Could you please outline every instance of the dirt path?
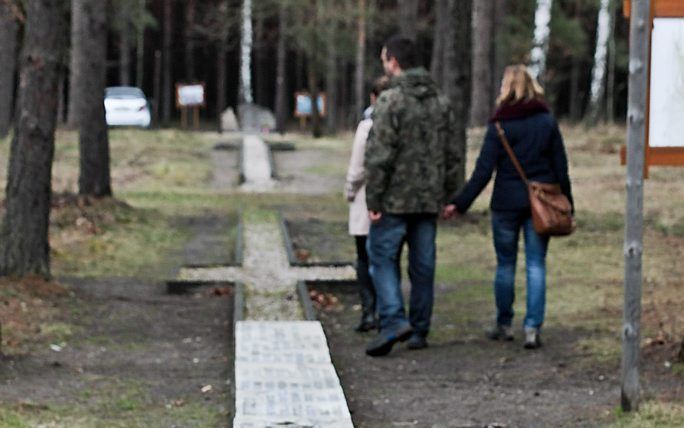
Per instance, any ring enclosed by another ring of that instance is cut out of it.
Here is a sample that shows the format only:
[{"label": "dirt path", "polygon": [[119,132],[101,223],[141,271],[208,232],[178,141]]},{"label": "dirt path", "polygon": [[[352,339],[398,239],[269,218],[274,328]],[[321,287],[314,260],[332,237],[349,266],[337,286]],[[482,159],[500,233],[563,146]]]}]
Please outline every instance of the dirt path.
[{"label": "dirt path", "polygon": [[[355,294],[336,292],[342,306],[321,313],[333,360],[339,373],[356,427],[482,427],[486,426],[521,427],[599,426],[609,420],[619,402],[619,365],[592,362],[591,356],[583,355],[576,343],[583,335],[582,331],[567,330],[557,325],[544,330],[544,347],[538,352],[522,350],[520,335],[513,343],[492,342],[484,338],[479,327],[473,326],[473,331],[465,331],[448,339],[432,339],[427,350],[409,351],[401,344],[386,358],[371,358],[364,355],[364,346],[371,336],[353,332],[352,328],[358,320],[359,312],[350,309],[358,302]],[[675,391],[676,385],[664,385],[661,379],[648,373],[643,376],[650,379],[650,394],[657,393],[661,386]],[[441,286],[437,296],[458,290]],[[435,318],[441,316],[437,304]]]}]

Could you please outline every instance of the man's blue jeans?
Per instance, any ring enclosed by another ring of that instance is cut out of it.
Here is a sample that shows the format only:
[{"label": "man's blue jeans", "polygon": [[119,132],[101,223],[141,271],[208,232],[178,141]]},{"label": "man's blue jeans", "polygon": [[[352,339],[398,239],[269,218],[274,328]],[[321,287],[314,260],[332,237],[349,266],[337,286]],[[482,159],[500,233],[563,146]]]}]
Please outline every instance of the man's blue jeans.
[{"label": "man's blue jeans", "polygon": [[434,296],[434,278],[436,255],[435,245],[436,229],[436,214],[421,214],[399,215],[383,214],[381,220],[371,225],[367,245],[371,273],[376,291],[376,302],[381,332],[393,332],[407,324],[401,287],[401,276],[398,260],[401,246],[405,240],[409,248],[408,272],[411,284],[409,321],[415,333],[427,336],[430,326]]},{"label": "man's blue jeans", "polygon": [[497,258],[497,264],[494,288],[497,311],[497,323],[501,325],[510,326],[514,315],[513,306],[515,295],[515,289],[514,285],[518,247],[518,239],[522,228],[525,243],[525,250],[527,285],[527,311],[523,326],[538,328],[543,324],[545,309],[546,275],[545,261],[549,238],[538,235],[534,230],[531,216],[529,212],[510,211],[492,211],[491,217],[494,245]]}]

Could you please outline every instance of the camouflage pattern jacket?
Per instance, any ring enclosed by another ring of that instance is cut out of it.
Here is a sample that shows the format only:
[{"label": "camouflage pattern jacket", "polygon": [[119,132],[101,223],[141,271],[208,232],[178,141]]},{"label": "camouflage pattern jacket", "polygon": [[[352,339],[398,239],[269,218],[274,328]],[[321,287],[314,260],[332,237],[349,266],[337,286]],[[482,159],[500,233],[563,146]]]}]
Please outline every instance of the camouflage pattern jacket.
[{"label": "camouflage pattern jacket", "polygon": [[366,171],[366,202],[369,210],[392,214],[438,213],[447,200],[462,184],[462,178],[459,172],[462,167],[463,156],[457,147],[453,111],[447,99],[439,94],[436,85],[424,68],[413,68],[405,71],[400,75],[393,78],[389,88],[378,97],[373,116],[374,121],[366,146],[364,167]]}]

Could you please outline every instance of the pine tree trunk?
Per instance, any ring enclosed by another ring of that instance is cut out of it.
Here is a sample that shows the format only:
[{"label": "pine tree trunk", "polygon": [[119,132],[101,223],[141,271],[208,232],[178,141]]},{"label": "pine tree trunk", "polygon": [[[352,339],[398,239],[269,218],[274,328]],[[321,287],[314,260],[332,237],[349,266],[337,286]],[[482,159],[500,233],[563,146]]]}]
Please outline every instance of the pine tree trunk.
[{"label": "pine tree trunk", "polygon": [[355,108],[354,117],[356,121],[360,120],[364,108],[366,97],[364,88],[365,78],[365,66],[366,44],[366,15],[367,11],[366,0],[358,0],[358,7],[359,12],[357,26],[357,43],[354,86]]},{"label": "pine tree trunk", "polygon": [[[337,132],[337,113],[338,93],[337,89],[338,73],[338,63],[337,45],[335,42],[337,30],[334,23],[330,23],[324,31],[327,39],[326,44],[326,71],[325,75],[326,105],[326,127],[328,133],[333,134]],[[331,8],[335,6],[332,1],[328,1],[323,5]]]},{"label": "pine tree trunk", "polygon": [[78,106],[82,101],[80,100],[81,94],[78,90],[78,82],[82,82],[81,69],[78,65],[85,60],[79,57],[81,51],[73,48],[78,45],[79,41],[85,37],[83,25],[82,11],[77,2],[72,1],[71,6],[71,22],[70,43],[71,49],[69,73],[69,89],[67,115],[67,126],[72,129],[76,129],[79,121],[78,113]]},{"label": "pine tree trunk", "polygon": [[263,13],[263,12],[257,14],[255,21],[255,46],[254,50],[255,62],[255,75],[256,79],[255,86],[255,96],[256,104],[263,106],[268,106],[267,93],[268,93],[267,62],[267,44],[265,38],[265,25]]},{"label": "pine tree trunk", "polygon": [[281,4],[279,10],[279,31],[277,51],[277,72],[275,94],[276,92],[275,102],[276,130],[283,135],[287,120],[287,80],[286,43],[287,13],[287,9],[285,5]]},{"label": "pine tree trunk", "polygon": [[[137,37],[136,56],[136,86],[142,89],[144,82],[144,76],[145,42],[145,28],[141,25],[138,29]],[[139,13],[144,13],[146,6],[146,0],[139,0],[139,4],[138,7]]]},{"label": "pine tree trunk", "polygon": [[460,183],[465,183],[465,164],[467,145],[467,130],[471,99],[471,83],[473,79],[471,63],[472,59],[472,13],[473,3],[481,0],[449,0],[447,14],[453,25],[448,25],[449,32],[445,33],[444,60],[444,91],[451,101],[455,117],[455,142],[458,146],[463,160],[462,168],[459,172]]},{"label": "pine tree trunk", "polygon": [[195,82],[195,70],[194,51],[195,49],[193,36],[193,28],[195,24],[195,20],[196,0],[186,0],[185,18],[184,39],[185,44],[184,49],[184,56],[185,78],[187,82]]},{"label": "pine tree trunk", "polygon": [[608,49],[608,73],[606,87],[606,120],[610,123],[615,123],[615,79],[616,57],[616,47],[615,32],[617,4],[617,1],[611,1],[611,24],[610,39]]},{"label": "pine tree trunk", "polygon": [[401,35],[415,41],[417,36],[417,31],[418,9],[419,4],[418,0],[398,0],[399,18],[399,26]]},{"label": "pine tree trunk", "polygon": [[162,90],[161,111],[162,121],[165,126],[169,126],[172,116],[172,106],[174,91],[172,85],[172,57],[172,34],[173,30],[172,13],[172,0],[164,0],[163,19],[163,36],[162,57],[163,61],[162,70]]},{"label": "pine tree trunk", "polygon": [[541,82],[543,82],[546,69],[546,61],[548,50],[550,34],[550,27],[552,7],[552,0],[537,0],[537,6],[535,14],[535,26],[533,48],[530,55],[530,65],[529,69],[532,75]]},{"label": "pine tree trunk", "polygon": [[444,82],[443,73],[444,75],[445,36],[445,32],[449,30],[450,18],[448,15],[449,0],[436,0],[435,5],[435,19],[433,45],[430,69],[432,77],[439,86],[443,87]]},{"label": "pine tree trunk", "polygon": [[[226,72],[226,56],[229,30],[227,24],[224,24],[221,29],[221,33],[217,45],[217,52],[216,59],[217,63],[216,68],[217,78],[217,99],[216,103],[218,132],[222,132],[222,115],[226,107],[226,83],[227,79]],[[220,4],[219,9],[222,16],[227,16],[228,12],[228,4],[226,0],[223,0]]]},{"label": "pine tree trunk", "polygon": [[14,104],[15,76],[17,56],[18,36],[18,25],[15,17],[8,4],[0,1],[0,64],[3,64],[0,68],[0,138],[7,135],[11,127]]},{"label": "pine tree trunk", "polygon": [[118,12],[121,13],[122,25],[120,36],[119,57],[119,80],[121,86],[130,86],[131,65],[130,64],[130,36],[128,23],[130,19],[127,10],[122,10]]},{"label": "pine tree trunk", "polygon": [[104,94],[106,83],[107,19],[107,10],[106,3],[99,0],[72,0],[75,7],[80,9],[82,36],[72,48],[76,55],[81,60],[77,65],[82,80],[73,83],[79,95],[76,114],[79,118],[79,141],[80,161],[79,194],[100,197],[112,195],[110,172],[109,145],[107,127],[104,108]]},{"label": "pine tree trunk", "polygon": [[5,207],[6,211],[0,234],[0,275],[21,276],[31,273],[50,277],[50,267],[48,231],[51,196],[51,173],[54,154],[54,136],[58,94],[58,70],[61,63],[62,35],[65,30],[62,11],[62,0],[28,0],[24,2],[26,14],[26,22],[20,76],[15,134],[11,146]]},{"label": "pine tree trunk", "polygon": [[507,24],[507,19],[510,14],[510,0],[495,0],[495,12],[493,38],[494,47],[493,51],[494,57],[493,92],[495,96],[498,92],[505,68],[508,65],[510,53],[505,48],[505,41],[510,35],[510,30]]},{"label": "pine tree trunk", "polygon": [[491,114],[494,102],[493,79],[493,71],[494,67],[493,56],[494,4],[494,0],[478,0],[473,3],[472,20],[473,31],[472,50],[472,74],[473,78],[471,99],[472,103],[470,126],[484,126]]},{"label": "pine tree trunk", "polygon": [[[570,83],[569,110],[571,120],[575,122],[579,121],[581,117],[581,102],[582,98],[579,93],[579,88],[581,68],[581,57],[578,55],[573,55],[571,61]],[[582,15],[582,0],[577,0],[575,3],[574,17],[576,20],[580,20]]]}]

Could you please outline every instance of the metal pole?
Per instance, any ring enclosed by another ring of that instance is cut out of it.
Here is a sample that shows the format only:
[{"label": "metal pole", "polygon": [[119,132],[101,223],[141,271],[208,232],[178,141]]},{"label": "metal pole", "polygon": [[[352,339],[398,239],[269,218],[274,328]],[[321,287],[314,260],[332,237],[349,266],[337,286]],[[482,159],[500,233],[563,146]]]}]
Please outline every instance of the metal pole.
[{"label": "metal pole", "polygon": [[638,410],[640,396],[639,373],[641,303],[642,291],[643,216],[643,188],[646,141],[646,116],[650,52],[649,42],[651,25],[650,0],[632,0],[630,28],[629,93],[628,106],[627,161],[625,231],[624,254],[625,259],[624,308],[622,334],[623,342],[621,404],[624,411]]}]

